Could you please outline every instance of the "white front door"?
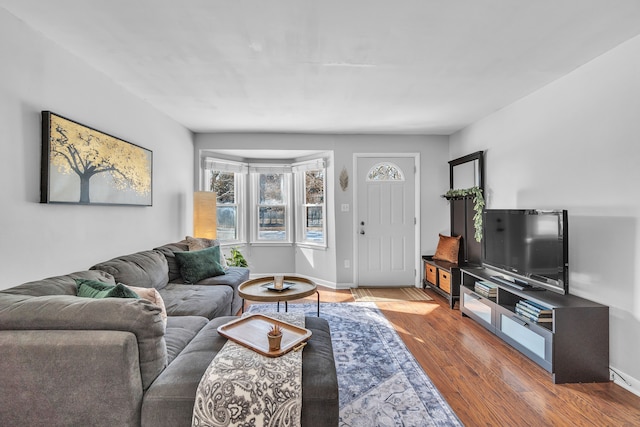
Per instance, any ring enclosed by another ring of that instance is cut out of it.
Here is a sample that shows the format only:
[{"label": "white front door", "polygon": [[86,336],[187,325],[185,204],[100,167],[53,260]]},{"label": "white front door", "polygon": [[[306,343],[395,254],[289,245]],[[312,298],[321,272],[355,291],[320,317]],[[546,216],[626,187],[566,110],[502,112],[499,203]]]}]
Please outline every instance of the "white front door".
[{"label": "white front door", "polygon": [[356,284],[361,287],[370,286],[415,286],[415,244],[416,240],[415,197],[415,161],[413,157],[358,157],[356,162],[357,170],[357,186],[356,190],[357,206],[356,218],[358,235],[356,245],[357,273]]}]

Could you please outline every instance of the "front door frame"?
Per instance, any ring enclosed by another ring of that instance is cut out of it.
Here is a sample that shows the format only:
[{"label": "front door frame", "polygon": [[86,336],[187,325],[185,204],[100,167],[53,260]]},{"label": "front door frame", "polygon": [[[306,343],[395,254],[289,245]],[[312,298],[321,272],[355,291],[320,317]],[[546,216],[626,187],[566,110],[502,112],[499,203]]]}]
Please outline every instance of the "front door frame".
[{"label": "front door frame", "polygon": [[379,157],[384,158],[402,157],[414,159],[415,183],[415,192],[414,196],[415,200],[415,231],[416,235],[414,241],[415,250],[414,273],[414,287],[421,287],[420,281],[421,277],[420,270],[421,266],[420,247],[421,241],[420,200],[421,189],[420,170],[420,152],[414,152],[408,153],[354,153],[353,158],[354,184],[352,206],[354,207],[353,214],[353,280],[355,287],[359,287],[359,263],[358,258],[359,249],[358,220],[359,216],[358,183],[358,159],[363,158]]}]

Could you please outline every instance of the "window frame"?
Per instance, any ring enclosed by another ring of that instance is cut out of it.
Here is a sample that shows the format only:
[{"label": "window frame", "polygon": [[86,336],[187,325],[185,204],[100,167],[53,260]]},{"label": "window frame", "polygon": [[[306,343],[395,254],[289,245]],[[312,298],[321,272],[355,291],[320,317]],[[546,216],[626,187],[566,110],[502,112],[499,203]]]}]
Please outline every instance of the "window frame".
[{"label": "window frame", "polygon": [[[293,218],[293,212],[291,192],[292,184],[291,164],[249,164],[249,172],[251,184],[251,208],[250,219],[251,223],[250,230],[251,238],[249,243],[254,246],[290,246],[294,243]],[[285,239],[281,240],[272,240],[259,237],[260,231],[260,209],[265,207],[280,207],[284,208],[284,217]],[[259,199],[260,189],[260,176],[267,174],[283,174],[283,183],[282,194],[284,199],[282,204],[276,204],[260,203]]]},{"label": "window frame", "polygon": [[[295,218],[296,240],[296,246],[327,249],[327,169],[325,160],[321,158],[292,164],[294,176],[295,194],[295,206],[296,214]],[[323,173],[323,203],[307,203],[306,196],[306,173],[310,171],[316,171],[321,169]],[[321,207],[322,215],[322,241],[312,240],[307,238],[306,228],[307,214],[307,207]]]},{"label": "window frame", "polygon": [[202,172],[202,181],[201,185],[202,191],[213,191],[210,187],[210,171],[215,171],[234,174],[234,197],[235,203],[220,203],[217,199],[217,204],[216,208],[223,206],[232,206],[236,208],[236,239],[221,239],[220,236],[216,236],[221,245],[227,246],[244,245],[247,241],[245,208],[246,204],[245,188],[246,177],[248,169],[246,163],[237,162],[228,160],[207,157],[203,159]]}]

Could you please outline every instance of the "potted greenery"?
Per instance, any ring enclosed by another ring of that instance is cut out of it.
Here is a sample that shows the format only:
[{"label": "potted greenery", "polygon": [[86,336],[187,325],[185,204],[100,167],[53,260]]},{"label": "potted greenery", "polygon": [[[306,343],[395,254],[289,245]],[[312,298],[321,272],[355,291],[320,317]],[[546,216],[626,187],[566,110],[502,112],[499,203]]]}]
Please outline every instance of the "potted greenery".
[{"label": "potted greenery", "polygon": [[451,189],[442,196],[448,200],[466,197],[473,197],[474,207],[474,211],[475,213],[473,218],[475,231],[474,237],[477,242],[481,242],[483,236],[482,219],[482,213],[485,205],[485,201],[482,193],[482,189],[476,186],[465,189]]},{"label": "potted greenery", "polygon": [[228,266],[241,267],[248,267],[248,264],[246,260],[240,251],[236,248],[231,248],[230,251],[230,257],[226,258]]},{"label": "potted greenery", "polygon": [[282,332],[281,328],[278,324],[274,324],[269,331],[267,335],[269,344],[269,351],[276,351],[280,349],[281,345],[282,336]]}]

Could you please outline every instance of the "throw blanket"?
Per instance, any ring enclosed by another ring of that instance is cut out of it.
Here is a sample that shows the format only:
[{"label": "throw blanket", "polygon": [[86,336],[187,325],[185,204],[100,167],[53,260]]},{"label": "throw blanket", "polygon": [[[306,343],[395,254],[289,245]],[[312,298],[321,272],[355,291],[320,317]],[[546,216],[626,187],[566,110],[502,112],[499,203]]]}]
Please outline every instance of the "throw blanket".
[{"label": "throw blanket", "polygon": [[[300,426],[302,402],[302,351],[292,351],[275,359],[263,356],[230,340],[228,340],[207,369],[200,382],[197,390],[193,413],[192,427],[261,426]],[[272,313],[268,315],[304,328],[304,313]]]}]

